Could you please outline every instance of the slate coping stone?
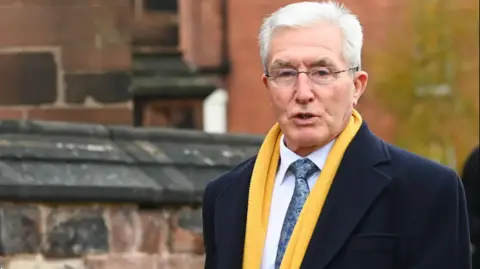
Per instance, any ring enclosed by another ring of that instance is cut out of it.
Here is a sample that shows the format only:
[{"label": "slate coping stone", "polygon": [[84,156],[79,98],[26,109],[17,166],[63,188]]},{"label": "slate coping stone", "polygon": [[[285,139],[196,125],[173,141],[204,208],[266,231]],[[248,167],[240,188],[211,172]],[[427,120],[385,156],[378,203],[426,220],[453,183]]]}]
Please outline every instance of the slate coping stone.
[{"label": "slate coping stone", "polygon": [[163,128],[136,128],[128,126],[113,126],[41,121],[3,120],[0,124],[0,200],[8,201],[53,202],[120,202],[150,205],[165,204],[199,204],[206,184],[248,158],[256,154],[264,137],[254,135],[228,134],[208,134],[204,132]]}]

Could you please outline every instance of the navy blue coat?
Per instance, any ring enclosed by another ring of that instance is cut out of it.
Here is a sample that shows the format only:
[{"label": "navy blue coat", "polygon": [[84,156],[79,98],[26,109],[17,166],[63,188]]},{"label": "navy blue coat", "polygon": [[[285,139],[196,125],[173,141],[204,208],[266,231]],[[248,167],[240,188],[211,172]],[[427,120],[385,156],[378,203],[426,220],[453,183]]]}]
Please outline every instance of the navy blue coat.
[{"label": "navy blue coat", "polygon": [[463,168],[462,179],[465,189],[469,214],[470,230],[471,243],[474,245],[476,250],[472,257],[472,268],[479,269],[480,267],[480,180],[479,167],[480,165],[479,160],[480,148],[478,145],[467,158]]},{"label": "navy blue coat", "polygon": [[[306,269],[471,269],[471,262],[468,220],[463,186],[454,170],[386,143],[371,133],[364,123],[346,151],[335,178],[305,254],[301,268]],[[255,161],[254,156],[207,185],[204,195],[203,216],[204,241],[206,252],[206,269],[241,269],[242,265],[249,185]]]}]

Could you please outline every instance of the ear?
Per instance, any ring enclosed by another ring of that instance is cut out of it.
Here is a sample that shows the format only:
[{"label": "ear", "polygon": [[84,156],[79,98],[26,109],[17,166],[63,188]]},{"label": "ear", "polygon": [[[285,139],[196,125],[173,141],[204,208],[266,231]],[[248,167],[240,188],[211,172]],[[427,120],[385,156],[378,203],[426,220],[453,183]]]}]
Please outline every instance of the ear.
[{"label": "ear", "polygon": [[262,81],[266,89],[269,89],[268,79],[265,74],[262,74]]},{"label": "ear", "polygon": [[268,92],[269,100],[270,100],[269,104],[270,102],[270,107],[274,107],[273,106],[272,94],[270,90],[270,86],[268,76],[267,78],[265,74],[262,75],[262,80],[263,84],[265,87],[265,88]]},{"label": "ear", "polygon": [[362,71],[358,71],[355,75],[354,84],[355,89],[353,99],[353,106],[356,106],[360,98],[364,92],[366,88],[368,80],[368,75],[366,72]]}]

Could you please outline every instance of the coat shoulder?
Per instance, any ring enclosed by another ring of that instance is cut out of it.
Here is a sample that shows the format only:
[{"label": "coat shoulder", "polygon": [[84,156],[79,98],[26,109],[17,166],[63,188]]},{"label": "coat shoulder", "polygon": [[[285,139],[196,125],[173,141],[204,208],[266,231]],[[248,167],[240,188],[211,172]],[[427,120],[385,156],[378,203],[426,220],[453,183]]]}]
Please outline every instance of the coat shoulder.
[{"label": "coat shoulder", "polygon": [[250,178],[245,176],[245,174],[251,175],[256,159],[256,155],[251,157],[237,165],[227,172],[221,175],[207,184],[205,191],[205,195],[209,195],[218,196],[226,189],[235,182],[239,180],[250,180]]},{"label": "coat shoulder", "polygon": [[394,171],[395,177],[405,180],[414,185],[421,184],[431,185],[430,184],[440,185],[445,184],[449,185],[451,184],[455,185],[458,183],[459,177],[455,170],[447,166],[420,155],[392,145],[386,144],[391,157],[392,166]]}]

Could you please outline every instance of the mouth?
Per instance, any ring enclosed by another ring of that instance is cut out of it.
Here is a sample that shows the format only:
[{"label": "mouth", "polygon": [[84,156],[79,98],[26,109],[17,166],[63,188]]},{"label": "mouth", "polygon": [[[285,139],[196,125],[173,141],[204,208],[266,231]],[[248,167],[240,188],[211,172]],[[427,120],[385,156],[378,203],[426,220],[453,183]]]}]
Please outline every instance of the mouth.
[{"label": "mouth", "polygon": [[314,117],[316,116],[311,113],[298,113],[294,115],[294,118],[297,119],[309,119]]},{"label": "mouth", "polygon": [[294,123],[297,125],[303,126],[307,125],[311,125],[315,123],[317,116],[311,113],[296,113],[292,118]]}]

